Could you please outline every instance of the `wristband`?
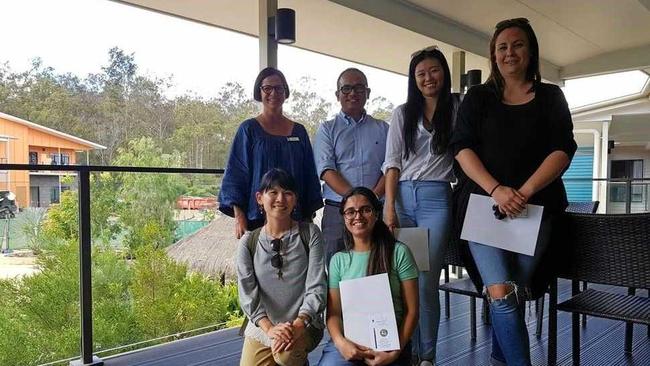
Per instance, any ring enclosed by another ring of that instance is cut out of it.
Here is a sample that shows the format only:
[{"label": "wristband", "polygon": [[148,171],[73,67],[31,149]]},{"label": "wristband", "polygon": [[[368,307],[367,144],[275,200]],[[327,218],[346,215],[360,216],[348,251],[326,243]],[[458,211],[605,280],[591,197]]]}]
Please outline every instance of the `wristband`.
[{"label": "wristband", "polygon": [[499,183],[497,183],[497,186],[496,184],[492,190],[491,190],[489,194],[490,196],[491,197],[496,189],[502,185]]}]

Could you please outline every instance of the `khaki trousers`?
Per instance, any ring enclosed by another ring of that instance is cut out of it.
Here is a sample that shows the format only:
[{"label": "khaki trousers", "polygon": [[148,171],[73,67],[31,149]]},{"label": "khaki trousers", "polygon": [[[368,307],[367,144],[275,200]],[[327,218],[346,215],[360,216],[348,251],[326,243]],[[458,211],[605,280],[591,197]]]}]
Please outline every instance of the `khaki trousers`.
[{"label": "khaki trousers", "polygon": [[307,354],[316,347],[322,338],[323,334],[322,330],[312,327],[308,327],[302,337],[296,341],[291,350],[274,354],[271,349],[258,341],[249,337],[245,337],[244,343],[241,356],[240,366],[304,366],[307,361]]}]

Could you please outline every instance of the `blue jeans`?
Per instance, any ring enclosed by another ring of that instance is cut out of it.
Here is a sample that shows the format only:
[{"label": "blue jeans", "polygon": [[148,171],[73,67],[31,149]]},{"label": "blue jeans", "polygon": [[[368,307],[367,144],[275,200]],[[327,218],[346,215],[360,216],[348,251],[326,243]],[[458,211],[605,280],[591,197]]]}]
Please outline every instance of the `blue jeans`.
[{"label": "blue jeans", "polygon": [[525,300],[523,291],[529,286],[533,275],[550,241],[551,219],[542,220],[534,257],[520,254],[473,242],[469,242],[469,248],[483,282],[486,287],[497,284],[513,284],[514,290],[503,298],[490,300],[490,311],[492,323],[492,358],[508,365],[531,365],[529,341],[524,315],[524,308]]},{"label": "blue jeans", "polygon": [[438,289],[443,257],[451,226],[451,188],[449,182],[431,181],[400,181],[396,203],[396,210],[400,227],[421,227],[429,229],[429,259],[430,271],[419,272],[419,323],[412,338],[413,354],[418,356],[420,360],[426,360],[435,361],[440,311],[439,293]]},{"label": "blue jeans", "polygon": [[[356,366],[367,365],[362,361],[348,361],[343,358],[334,344],[334,342],[330,339],[325,346],[320,360],[319,361],[318,366]],[[410,366],[410,346],[408,343],[396,361],[388,366]]]}]

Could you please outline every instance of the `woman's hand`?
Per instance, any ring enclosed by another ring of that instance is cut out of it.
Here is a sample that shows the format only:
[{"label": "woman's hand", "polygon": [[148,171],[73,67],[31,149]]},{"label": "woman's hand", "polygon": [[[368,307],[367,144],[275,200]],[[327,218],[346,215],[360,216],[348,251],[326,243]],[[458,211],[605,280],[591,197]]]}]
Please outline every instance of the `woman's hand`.
[{"label": "woman's hand", "polygon": [[235,215],[235,237],[238,239],[242,237],[246,231],[246,226],[247,228],[248,223],[246,219],[246,215],[242,214],[240,215]]},{"label": "woman's hand", "polygon": [[361,360],[369,356],[370,349],[366,347],[356,344],[342,337],[338,342],[334,342],[336,347],[345,360],[349,361],[354,360]]},{"label": "woman's hand", "polygon": [[384,211],[383,220],[384,222],[393,233],[396,228],[399,228],[399,223],[395,209],[392,207],[386,206],[385,210]]},{"label": "woman's hand", "polygon": [[291,342],[284,344],[284,347],[277,352],[285,351],[289,351],[294,345],[298,339],[304,335],[306,330],[304,321],[298,317],[297,319],[293,321],[292,326],[293,331],[292,338]]},{"label": "woman's hand", "polygon": [[365,363],[372,366],[379,366],[391,364],[395,362],[399,358],[400,352],[399,350],[385,352],[383,351],[378,351],[370,350],[368,353],[369,356],[364,359]]},{"label": "woman's hand", "polygon": [[527,198],[517,190],[507,186],[498,186],[492,194],[492,197],[499,206],[500,211],[512,218],[520,214],[525,207],[527,200]]},{"label": "woman's hand", "polygon": [[288,344],[292,341],[293,337],[294,330],[290,322],[285,322],[283,323],[279,323],[269,328],[266,334],[270,339],[274,340],[274,344],[279,342]]}]

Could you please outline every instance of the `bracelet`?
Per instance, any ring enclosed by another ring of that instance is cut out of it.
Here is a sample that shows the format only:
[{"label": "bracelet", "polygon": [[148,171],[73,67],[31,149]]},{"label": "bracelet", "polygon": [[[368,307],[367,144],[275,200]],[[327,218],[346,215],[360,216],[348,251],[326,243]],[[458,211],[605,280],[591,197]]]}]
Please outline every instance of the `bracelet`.
[{"label": "bracelet", "polygon": [[500,182],[499,184],[498,182],[497,185],[495,185],[493,189],[490,191],[489,195],[492,196],[494,192],[497,188],[501,186]]}]

